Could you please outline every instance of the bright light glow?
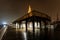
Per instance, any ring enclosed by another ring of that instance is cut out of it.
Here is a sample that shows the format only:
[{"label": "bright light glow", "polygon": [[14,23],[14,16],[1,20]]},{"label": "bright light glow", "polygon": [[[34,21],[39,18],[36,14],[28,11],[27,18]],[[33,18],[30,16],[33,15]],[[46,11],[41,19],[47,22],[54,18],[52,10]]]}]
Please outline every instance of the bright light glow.
[{"label": "bright light glow", "polygon": [[6,25],[3,26],[6,27]]},{"label": "bright light glow", "polygon": [[35,28],[37,28],[37,22],[35,22]]},{"label": "bright light glow", "polygon": [[22,27],[25,28],[27,26],[24,24],[22,24]]},{"label": "bright light glow", "polygon": [[16,22],[16,29],[18,25]]},{"label": "bright light glow", "polygon": [[25,29],[26,27],[27,26],[23,23],[20,25],[22,26],[20,27]]},{"label": "bright light glow", "polygon": [[[35,28],[40,28],[40,23],[38,22],[39,23],[35,22]],[[38,25],[37,26],[37,24],[38,24]]]},{"label": "bright light glow", "polygon": [[29,5],[28,13],[32,12],[31,11],[31,6]]},{"label": "bright light glow", "polygon": [[40,28],[40,23],[38,21],[38,28]]},{"label": "bright light glow", "polygon": [[51,25],[51,29],[54,29],[54,27],[55,26]]},{"label": "bright light glow", "polygon": [[7,24],[7,22],[3,22],[2,24]]},{"label": "bright light glow", "polygon": [[[27,29],[31,31],[33,30],[33,23],[32,22],[28,22],[27,25]],[[21,26],[21,30],[22,28],[25,32],[26,28],[26,25],[24,21],[20,26]],[[40,28],[40,23],[38,22],[39,23],[35,22],[34,24],[36,25],[34,25],[36,30],[39,28]],[[38,25],[37,26],[37,24],[38,24]]]},{"label": "bright light glow", "polygon": [[32,22],[29,22],[28,25],[28,29],[30,32],[33,28],[33,26]]},{"label": "bright light glow", "polygon": [[16,28],[19,28],[19,24],[17,22],[16,24]]},{"label": "bright light glow", "polygon": [[30,28],[32,28],[32,22],[30,22],[29,25]]}]

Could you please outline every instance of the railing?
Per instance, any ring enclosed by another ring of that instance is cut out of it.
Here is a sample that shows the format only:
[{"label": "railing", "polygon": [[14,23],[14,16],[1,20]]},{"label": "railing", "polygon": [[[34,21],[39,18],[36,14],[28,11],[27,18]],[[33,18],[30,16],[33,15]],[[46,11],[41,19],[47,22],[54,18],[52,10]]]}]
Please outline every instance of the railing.
[{"label": "railing", "polygon": [[0,29],[0,40],[1,40],[7,29],[7,27],[4,27]]}]

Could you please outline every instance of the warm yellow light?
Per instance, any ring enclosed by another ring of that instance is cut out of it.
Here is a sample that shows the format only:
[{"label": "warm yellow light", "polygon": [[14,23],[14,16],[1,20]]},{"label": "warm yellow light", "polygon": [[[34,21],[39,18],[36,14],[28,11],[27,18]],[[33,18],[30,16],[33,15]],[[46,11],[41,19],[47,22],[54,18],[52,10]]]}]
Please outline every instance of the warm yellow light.
[{"label": "warm yellow light", "polygon": [[31,6],[29,5],[28,13],[32,12],[31,11]]}]

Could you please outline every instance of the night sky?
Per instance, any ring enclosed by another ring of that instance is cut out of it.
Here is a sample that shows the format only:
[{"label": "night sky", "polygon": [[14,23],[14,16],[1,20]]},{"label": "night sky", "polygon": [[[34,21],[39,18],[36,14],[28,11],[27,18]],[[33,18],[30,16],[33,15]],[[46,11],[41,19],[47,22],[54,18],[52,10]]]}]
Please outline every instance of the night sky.
[{"label": "night sky", "polygon": [[52,21],[56,20],[57,16],[57,12],[58,13],[60,17],[60,0],[0,0],[0,24],[2,24],[4,22],[10,23],[13,22],[13,21],[27,13],[29,4],[31,5],[32,9],[33,10],[37,10],[37,11],[45,13],[49,15],[50,16],[51,16]]}]

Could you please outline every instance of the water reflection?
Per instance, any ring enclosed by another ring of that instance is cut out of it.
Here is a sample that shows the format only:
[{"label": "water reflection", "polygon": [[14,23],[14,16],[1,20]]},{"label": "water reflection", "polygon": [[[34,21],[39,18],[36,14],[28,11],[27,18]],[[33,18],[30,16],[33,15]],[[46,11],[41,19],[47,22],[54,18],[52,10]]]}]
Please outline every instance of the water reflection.
[{"label": "water reflection", "polygon": [[35,35],[38,35],[38,37],[40,33],[40,29],[35,29]]},{"label": "water reflection", "polygon": [[[55,36],[54,33],[54,29],[46,29],[48,30],[44,29],[35,28],[35,32],[32,31],[34,30],[29,29],[26,33],[26,29],[20,29],[18,28],[16,29],[8,27],[6,34],[4,36],[3,40],[54,40],[55,39],[54,36]],[[3,31],[2,30],[2,32],[3,32]],[[58,34],[57,33],[57,35],[58,35]]]},{"label": "water reflection", "polygon": [[25,40],[27,40],[27,33],[26,32],[22,32],[24,39]]},{"label": "water reflection", "polygon": [[34,32],[30,30],[26,32],[24,31],[22,31],[22,33],[24,40],[40,40],[40,29],[35,29],[35,32]]},{"label": "water reflection", "polygon": [[[22,36],[23,40],[46,40],[44,39],[49,40],[54,40],[54,29],[47,29],[49,30],[41,29],[37,29],[39,28],[35,29],[35,32],[33,32],[30,28],[27,32],[23,29],[21,29],[17,32],[16,33],[16,34],[21,34],[22,32]],[[16,35],[17,38],[20,36]],[[19,32],[20,30],[20,33]]]}]

